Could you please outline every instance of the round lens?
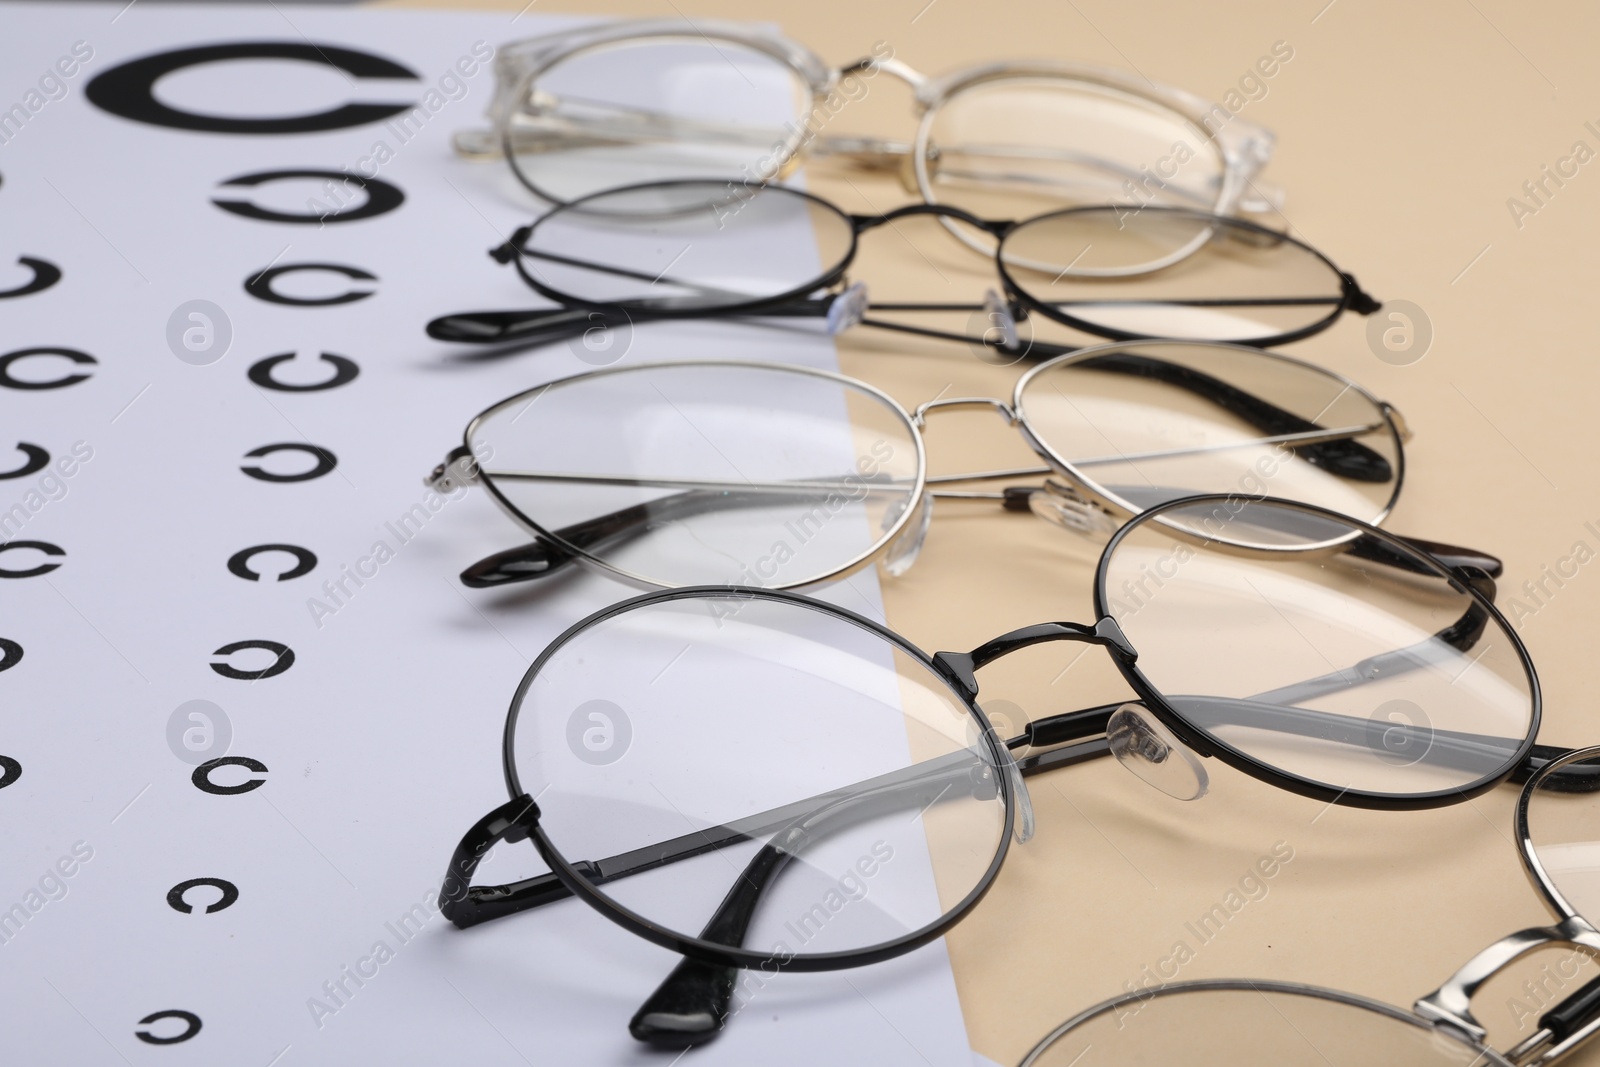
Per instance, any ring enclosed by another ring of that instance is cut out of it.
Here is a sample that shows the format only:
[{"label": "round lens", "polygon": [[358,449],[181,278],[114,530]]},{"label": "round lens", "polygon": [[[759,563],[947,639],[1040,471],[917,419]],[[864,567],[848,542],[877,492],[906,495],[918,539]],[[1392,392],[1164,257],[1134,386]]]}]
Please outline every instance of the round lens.
[{"label": "round lens", "polygon": [[[1491,784],[1509,772],[1537,725],[1537,689],[1530,662],[1503,618],[1433,558],[1378,530],[1285,502],[1211,497],[1147,511],[1115,538],[1101,566],[1101,608],[1116,620],[1138,653],[1137,669],[1182,719],[1212,742],[1268,769],[1302,779],[1344,796],[1458,799],[1461,792]],[[1271,553],[1240,550],[1239,543],[1275,546]]]},{"label": "round lens", "polygon": [[1323,255],[1296,240],[1255,225],[1188,211],[1102,207],[1061,212],[1032,219],[1011,230],[1002,244],[1003,265],[1016,289],[1044,315],[1077,328],[1106,337],[1162,337],[1264,344],[1293,339],[1323,326],[1340,312],[1345,302],[1345,279]]},{"label": "round lens", "polygon": [[625,184],[690,177],[764,182],[778,173],[798,148],[812,97],[804,76],[783,60],[730,39],[685,36],[635,39],[592,47],[567,55],[523,83],[503,129],[507,155],[518,177],[541,198],[559,203]]},{"label": "round lens", "polygon": [[505,400],[473,421],[467,436],[489,487],[515,516],[549,540],[638,580],[654,585],[729,584],[779,588],[806,585],[850,569],[892,538],[912,516],[924,473],[920,441],[904,410],[867,386],[827,373],[752,364],[686,363],[623,367],[565,379]]},{"label": "round lens", "polygon": [[[1211,211],[1223,195],[1226,164],[1217,140],[1177,111],[1119,87],[1055,73],[1018,73],[975,82],[950,94],[925,116],[916,159],[920,188],[928,202],[950,202],[982,217],[1020,219],[1074,205],[1162,203]],[[993,238],[953,222],[952,227],[976,248],[993,249]]]},{"label": "round lens", "polygon": [[908,646],[817,601],[702,592],[636,602],[571,634],[530,669],[511,712],[509,747],[519,788],[537,796],[546,839],[586,878],[605,902],[680,938],[699,938],[781,963],[907,943],[974,903],[998,868],[1011,823],[1009,794],[994,771],[1003,752],[972,709]]},{"label": "round lens", "polygon": [[1024,1058],[1021,1067],[1155,1067],[1193,1063],[1228,1063],[1290,1067],[1507,1067],[1497,1052],[1456,1036],[1413,1015],[1368,999],[1303,986],[1269,982],[1220,981],[1176,984],[1111,1000],[1079,1015],[1049,1035]]},{"label": "round lens", "polygon": [[628,187],[592,196],[552,211],[535,223],[524,245],[522,265],[543,290],[554,297],[579,303],[614,304],[661,313],[706,313],[808,292],[847,260],[854,248],[854,231],[848,218],[819,200],[780,187],[691,181]]},{"label": "round lens", "polygon": [[1101,498],[1130,513],[1201,492],[1290,498],[1328,508],[1369,523],[1385,517],[1399,491],[1403,466],[1400,438],[1380,402],[1351,382],[1311,364],[1253,348],[1181,342],[1140,342],[1087,349],[1042,365],[1020,380],[1015,399],[1026,429],[1044,455]]},{"label": "round lens", "polygon": [[1555,897],[1554,903],[1593,922],[1600,917],[1600,750],[1592,749],[1577,754],[1531,783],[1524,795],[1524,844],[1536,866],[1536,881]]}]

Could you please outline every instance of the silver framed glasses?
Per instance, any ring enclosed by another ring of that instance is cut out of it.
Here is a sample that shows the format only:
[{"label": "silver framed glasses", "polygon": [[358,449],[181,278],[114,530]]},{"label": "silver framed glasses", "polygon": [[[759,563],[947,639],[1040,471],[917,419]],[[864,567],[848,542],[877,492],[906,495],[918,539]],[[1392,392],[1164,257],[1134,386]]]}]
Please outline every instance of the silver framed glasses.
[{"label": "silver framed glasses", "polygon": [[1051,1032],[1021,1062],[1021,1067],[1061,1067],[1082,1062],[1120,1067],[1183,1062],[1269,1063],[1286,1067],[1388,1067],[1530,1067],[1555,1063],[1587,1042],[1600,1027],[1600,980],[1591,981],[1544,1011],[1533,1034],[1504,1050],[1490,1046],[1486,1029],[1472,1014],[1471,1000],[1487,981],[1526,954],[1556,945],[1600,957],[1600,933],[1589,916],[1600,916],[1600,746],[1561,754],[1528,778],[1513,818],[1519,859],[1556,922],[1510,934],[1476,954],[1439,989],[1417,1000],[1410,1012],[1360,995],[1297,983],[1259,980],[1212,980],[1179,982],[1110,999],[1073,1017]]},{"label": "silver framed glasses", "polygon": [[[929,204],[954,202],[975,212],[1016,216],[1078,204],[1174,205],[1221,214],[1271,209],[1253,182],[1273,153],[1272,133],[1192,94],[1108,69],[1051,60],[984,64],[933,79],[903,64],[882,41],[864,58],[833,68],[798,42],[761,28],[720,20],[624,20],[515,42],[498,50],[496,95],[488,110],[491,127],[457,132],[456,150],[469,157],[505,158],[519,181],[543,201],[561,204],[610,187],[646,181],[717,177],[761,183],[790,174],[807,155],[900,174],[907,187]],[[881,72],[911,88],[917,129],[909,140],[841,135],[826,128],[844,106],[867,95]],[[944,226],[972,249],[993,251],[993,237],[948,218]]]},{"label": "silver framed glasses", "polygon": [[[891,576],[910,568],[927,533],[935,497],[988,501],[1102,538],[1152,505],[1200,493],[1287,497],[1376,524],[1388,515],[1404,481],[1403,424],[1392,407],[1338,374],[1274,352],[1221,344],[1163,341],[1115,344],[1086,349],[1036,366],[1018,381],[1010,398],[940,397],[909,411],[878,388],[835,373],[780,364],[705,361],[620,365],[550,382],[501,400],[470,420],[461,444],[426,479],[440,492],[477,484],[535,541],[485,558],[461,574],[466,585],[487,587],[550,576],[582,562],[641,589],[728,583],[776,589],[802,589],[839,579],[880,558]],[[929,476],[922,434],[930,414],[964,408],[994,410],[1043,461],[1042,465]],[[1499,561],[1465,549],[1422,543],[1431,553],[1496,574]],[[1047,481],[995,490],[956,486],[1041,476]],[[1304,545],[1251,541],[1243,545],[1268,551],[1301,551]]]}]

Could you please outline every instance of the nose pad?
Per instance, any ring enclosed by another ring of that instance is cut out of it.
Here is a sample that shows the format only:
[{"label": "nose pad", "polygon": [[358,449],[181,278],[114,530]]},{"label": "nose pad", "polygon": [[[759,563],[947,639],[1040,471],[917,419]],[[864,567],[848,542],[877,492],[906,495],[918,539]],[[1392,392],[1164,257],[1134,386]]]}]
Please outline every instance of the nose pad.
[{"label": "nose pad", "polygon": [[1168,795],[1183,801],[1197,800],[1207,793],[1210,778],[1197,757],[1141,705],[1123,704],[1108,720],[1106,737],[1111,750],[1121,764],[1143,780]]},{"label": "nose pad", "polygon": [[1031,494],[1028,499],[1029,508],[1033,513],[1057,526],[1090,536],[1108,537],[1119,528],[1117,520],[1093,502],[1084,498],[1071,486],[1054,479],[1047,479],[1041,489]]},{"label": "nose pad", "polygon": [[1003,749],[1003,764],[1002,771],[1010,781],[1012,795],[1015,799],[1017,816],[1014,829],[1014,839],[1019,844],[1026,844],[1035,834],[1035,816],[1030,794],[1015,759],[1008,750]]},{"label": "nose pad", "polygon": [[[918,510],[899,535],[889,546],[883,561],[884,570],[892,577],[900,577],[911,568],[919,555],[931,522],[934,497],[925,491],[917,505]],[[888,509],[884,517],[882,527],[886,529],[893,527],[903,513],[906,505],[902,502]]]},{"label": "nose pad", "polygon": [[[998,774],[1008,781],[1015,808],[1014,839],[1018,844],[1025,844],[1035,835],[1035,816],[1030,794],[1015,758],[999,737],[995,735],[1001,758]],[[977,731],[973,729],[969,734],[973,746],[980,754],[981,763],[973,767],[973,796],[980,800],[992,800],[998,793],[997,769],[989,760],[986,749]]]}]

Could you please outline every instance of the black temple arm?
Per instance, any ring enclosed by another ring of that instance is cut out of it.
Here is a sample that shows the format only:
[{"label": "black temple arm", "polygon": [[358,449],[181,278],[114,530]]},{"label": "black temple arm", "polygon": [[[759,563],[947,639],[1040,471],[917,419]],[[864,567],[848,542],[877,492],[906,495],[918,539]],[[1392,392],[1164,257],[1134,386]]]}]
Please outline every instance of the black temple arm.
[{"label": "black temple arm", "polygon": [[[1140,377],[1176,386],[1214,403],[1268,435],[1307,433],[1323,429],[1318,424],[1213,376],[1192,368],[1150,356],[1131,353],[1110,353],[1085,359],[1078,366]],[[1316,466],[1339,476],[1356,481],[1383,483],[1393,479],[1393,465],[1382,455],[1352,438],[1290,445],[1294,452]]]}]

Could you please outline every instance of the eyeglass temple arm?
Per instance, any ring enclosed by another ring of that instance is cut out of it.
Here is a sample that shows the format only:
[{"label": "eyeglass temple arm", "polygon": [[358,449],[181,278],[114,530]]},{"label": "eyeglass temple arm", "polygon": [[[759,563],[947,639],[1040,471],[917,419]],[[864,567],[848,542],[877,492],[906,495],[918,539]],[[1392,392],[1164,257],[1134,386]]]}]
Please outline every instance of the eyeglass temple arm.
[{"label": "eyeglass temple arm", "polygon": [[[996,771],[979,757],[966,753],[969,770],[957,791],[935,780],[894,783],[826,802],[781,829],[754,854],[702,930],[700,940],[742,947],[758,908],[773,882],[792,860],[813,843],[871,819],[915,807],[924,811],[938,804],[964,798],[991,799],[998,794]],[[685,956],[634,1015],[628,1028],[636,1039],[662,1048],[682,1048],[712,1039],[727,1020],[738,970],[732,966]]]},{"label": "eyeglass temple arm", "polygon": [[[887,797],[895,794],[936,796],[952,789],[965,789],[970,796],[992,769],[970,751],[962,750],[722,825],[710,827],[652,845],[596,861],[582,861],[571,864],[591,885],[600,885],[776,832],[819,810],[864,795]],[[507,802],[484,817],[469,830],[455,849],[441,896],[441,911],[455,926],[463,928],[570,897],[571,892],[553,872],[494,887],[469,885],[483,855],[498,841],[516,842],[529,836],[539,811],[525,794]]]},{"label": "eyeglass temple arm", "polygon": [[[553,534],[565,543],[557,543],[543,538],[484,557],[461,572],[460,580],[470,588],[486,588],[545,577],[565,569],[582,557],[578,549],[589,551],[648,532],[655,525],[741,507],[756,507],[771,504],[775,490],[691,490],[670,494],[556,530]],[[798,484],[785,492],[790,501],[823,500],[841,490],[809,488]],[[862,478],[859,491],[863,494],[877,489],[869,479]]]}]

